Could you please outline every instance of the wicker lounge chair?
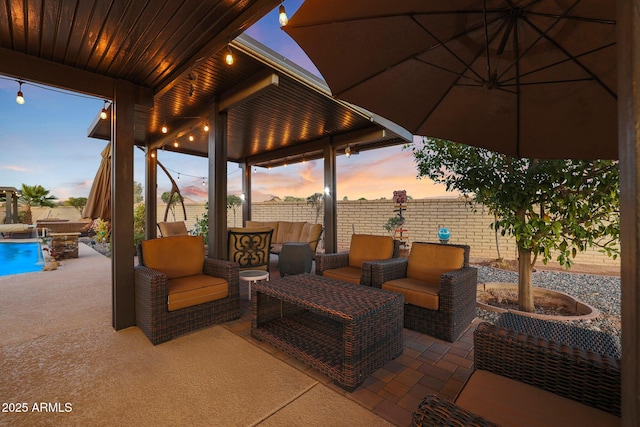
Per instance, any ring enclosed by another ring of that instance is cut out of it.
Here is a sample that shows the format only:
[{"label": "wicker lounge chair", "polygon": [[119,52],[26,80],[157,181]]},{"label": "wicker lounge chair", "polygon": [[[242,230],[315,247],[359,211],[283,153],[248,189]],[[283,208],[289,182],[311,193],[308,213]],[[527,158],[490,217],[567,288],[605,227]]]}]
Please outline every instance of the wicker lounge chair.
[{"label": "wicker lounge chair", "polygon": [[472,426],[507,425],[528,426],[581,425],[620,425],[621,403],[621,392],[620,359],[611,354],[619,354],[619,348],[609,352],[615,345],[604,345],[605,353],[596,352],[555,340],[555,338],[573,335],[579,338],[578,342],[590,343],[603,341],[603,333],[558,323],[548,323],[546,336],[533,335],[514,329],[514,322],[509,321],[510,328],[484,322],[480,323],[474,333],[474,348],[475,370],[453,403],[432,395],[426,396],[413,415],[413,426],[467,425]]},{"label": "wicker lounge chair", "polygon": [[351,238],[350,247],[349,251],[336,253],[324,254],[316,254],[316,274],[356,284],[371,285],[371,272],[367,263],[374,260],[382,260],[391,258],[397,256],[400,242],[395,240],[388,236],[384,236],[357,234],[353,234]]},{"label": "wicker lounge chair", "polygon": [[402,293],[405,299],[404,314],[404,327],[428,334],[443,340],[454,342],[463,334],[475,317],[475,311],[477,288],[477,269],[469,266],[469,246],[419,242],[414,242],[408,259],[398,258],[367,263],[366,269],[371,272],[371,286]]},{"label": "wicker lounge chair", "polygon": [[138,247],[139,265],[135,267],[135,307],[136,323],[154,345],[170,340],[180,335],[211,325],[238,318],[240,313],[238,267],[236,263],[204,257],[204,245],[200,236],[176,236],[143,241]]}]

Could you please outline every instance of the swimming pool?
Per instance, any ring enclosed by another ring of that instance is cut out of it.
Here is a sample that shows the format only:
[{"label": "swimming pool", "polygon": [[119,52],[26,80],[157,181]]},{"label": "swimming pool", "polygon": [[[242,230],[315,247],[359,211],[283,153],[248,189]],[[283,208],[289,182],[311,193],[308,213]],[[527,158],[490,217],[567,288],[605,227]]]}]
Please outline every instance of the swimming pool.
[{"label": "swimming pool", "polygon": [[42,270],[43,260],[39,243],[35,242],[0,242],[0,276],[33,272]]}]

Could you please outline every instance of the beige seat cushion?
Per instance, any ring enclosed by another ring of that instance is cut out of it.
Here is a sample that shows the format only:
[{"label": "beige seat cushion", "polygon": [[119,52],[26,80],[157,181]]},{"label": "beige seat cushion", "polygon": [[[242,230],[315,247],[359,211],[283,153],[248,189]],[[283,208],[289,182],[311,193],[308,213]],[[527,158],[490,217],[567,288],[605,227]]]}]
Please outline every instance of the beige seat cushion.
[{"label": "beige seat cushion", "polygon": [[203,274],[196,275],[183,277],[172,279],[168,281],[168,310],[171,311],[228,297],[228,282],[224,279]]},{"label": "beige seat cushion", "polygon": [[439,283],[435,284],[429,284],[416,279],[408,278],[402,278],[382,283],[382,289],[383,289],[403,294],[405,303],[433,310],[439,310]]},{"label": "beige seat cushion", "polygon": [[351,267],[351,266],[336,268],[334,269],[324,270],[322,276],[337,279],[339,280],[356,284],[360,284],[362,272],[360,268]]},{"label": "beige seat cushion", "polygon": [[389,236],[384,236],[357,234],[353,234],[351,240],[349,252],[349,266],[360,269],[363,262],[367,261],[388,259],[393,257],[393,252],[394,248],[393,239]]},{"label": "beige seat cushion", "polygon": [[320,224],[304,223],[302,228],[300,237],[300,241],[309,243],[310,248],[313,254],[315,253],[322,231],[322,225]]},{"label": "beige seat cushion", "polygon": [[179,221],[177,222],[159,222],[158,227],[160,231],[162,237],[183,236],[189,235],[184,221]]},{"label": "beige seat cushion", "polygon": [[455,402],[459,406],[483,417],[488,420],[506,427],[511,426],[515,427],[588,426],[608,427],[621,425],[621,419],[609,413],[557,395],[548,391],[483,370],[475,370]]},{"label": "beige seat cushion", "polygon": [[272,239],[272,243],[276,242],[281,243],[276,240],[278,233],[278,229],[279,221],[246,221],[245,226],[247,228],[265,228],[265,227],[273,229]]},{"label": "beige seat cushion", "polygon": [[464,265],[464,249],[460,247],[426,243],[414,242],[411,247],[407,269],[407,277],[413,278],[428,284],[440,284],[440,276],[444,273],[462,268]]},{"label": "beige seat cushion", "polygon": [[204,244],[201,236],[175,236],[142,241],[141,243],[144,266],[163,273],[170,279],[198,274],[202,274],[204,262]]}]

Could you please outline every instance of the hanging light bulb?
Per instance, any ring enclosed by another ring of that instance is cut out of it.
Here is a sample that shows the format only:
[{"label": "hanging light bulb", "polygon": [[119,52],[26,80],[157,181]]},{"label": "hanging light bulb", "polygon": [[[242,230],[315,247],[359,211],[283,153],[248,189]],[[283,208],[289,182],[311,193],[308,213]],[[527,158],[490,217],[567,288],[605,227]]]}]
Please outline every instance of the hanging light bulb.
[{"label": "hanging light bulb", "polygon": [[190,142],[193,142],[194,141],[194,137],[191,133],[188,138]]},{"label": "hanging light bulb", "polygon": [[106,120],[107,118],[107,102],[105,99],[104,103],[103,108],[100,114],[100,118],[103,120]]},{"label": "hanging light bulb", "polygon": [[174,141],[174,144],[173,144],[175,148],[179,147],[179,145],[178,141]]},{"label": "hanging light bulb", "polygon": [[25,101],[22,90],[21,89],[23,82],[21,81],[19,81],[19,89],[17,93],[16,100],[17,103],[21,105],[25,103]]},{"label": "hanging light bulb", "polygon": [[288,18],[286,14],[285,8],[283,4],[282,3],[279,7],[279,22],[281,26],[286,26],[288,22]]},{"label": "hanging light bulb", "polygon": [[152,152],[151,154],[151,158],[155,158],[156,156],[155,152]]},{"label": "hanging light bulb", "polygon": [[168,128],[167,127],[166,122],[163,122],[163,124],[161,130],[162,133],[165,134],[168,132]]},{"label": "hanging light bulb", "polygon": [[233,65],[234,61],[234,58],[230,47],[228,44],[228,51],[225,57],[225,62],[229,65]]},{"label": "hanging light bulb", "polygon": [[205,132],[208,132],[209,131],[209,127],[208,123],[205,123],[204,128],[203,128]]},{"label": "hanging light bulb", "polygon": [[178,183],[180,180],[180,174],[178,174],[177,179]]},{"label": "hanging light bulb", "polygon": [[205,186],[206,186],[205,179],[203,176],[202,185]]},{"label": "hanging light bulb", "polygon": [[345,148],[345,153],[347,157],[350,157],[351,155],[351,149],[349,145]]}]

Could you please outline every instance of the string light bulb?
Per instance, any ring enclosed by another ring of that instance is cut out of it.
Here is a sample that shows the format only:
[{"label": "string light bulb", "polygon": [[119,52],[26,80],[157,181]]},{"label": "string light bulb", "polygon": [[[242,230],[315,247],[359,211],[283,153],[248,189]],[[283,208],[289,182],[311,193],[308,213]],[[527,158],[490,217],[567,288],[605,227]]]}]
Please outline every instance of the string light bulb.
[{"label": "string light bulb", "polygon": [[162,133],[165,134],[168,132],[168,128],[167,127],[166,122],[163,122],[163,124],[161,130]]},{"label": "string light bulb", "polygon": [[17,103],[21,105],[25,103],[25,101],[22,90],[21,89],[23,82],[21,81],[19,81],[19,89],[17,93],[16,100]]},{"label": "string light bulb", "polygon": [[279,22],[281,26],[286,26],[288,22],[288,18],[286,14],[285,8],[283,4],[282,3],[279,7]]},{"label": "string light bulb", "polygon": [[174,141],[174,147],[178,148],[179,146],[179,145],[178,141]]},{"label": "string light bulb", "polygon": [[233,65],[234,61],[234,58],[231,49],[229,44],[227,53],[225,57],[225,62],[229,65]]},{"label": "string light bulb", "polygon": [[345,153],[347,157],[350,157],[351,155],[351,149],[349,145],[347,145],[347,147],[345,149]]},{"label": "string light bulb", "polygon": [[206,186],[205,180],[204,176],[202,180],[202,185],[205,186]]},{"label": "string light bulb", "polygon": [[209,127],[208,123],[205,123],[204,128],[203,128],[205,132],[208,132],[209,131]]},{"label": "string light bulb", "polygon": [[107,102],[105,99],[104,103],[103,108],[101,111],[100,116],[101,120],[106,120],[107,118]]}]

